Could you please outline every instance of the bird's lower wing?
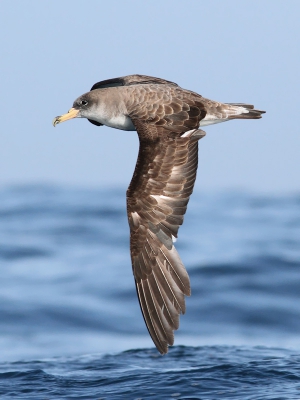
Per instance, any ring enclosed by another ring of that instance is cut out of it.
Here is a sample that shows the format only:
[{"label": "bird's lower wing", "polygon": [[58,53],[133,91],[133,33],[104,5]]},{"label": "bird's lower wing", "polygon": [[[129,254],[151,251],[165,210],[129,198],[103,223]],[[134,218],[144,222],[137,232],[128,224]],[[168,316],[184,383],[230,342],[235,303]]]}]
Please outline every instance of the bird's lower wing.
[{"label": "bird's lower wing", "polygon": [[187,205],[194,186],[198,161],[198,140],[206,134],[200,130],[194,130],[180,136],[172,135],[169,130],[135,121],[140,140],[139,154],[133,178],[127,192],[127,209],[130,228],[130,245],[133,271],[139,300],[143,315],[150,334],[157,348],[162,354],[168,352],[168,345],[172,345],[174,341],[174,330],[178,329],[179,323],[179,314],[185,312],[185,302],[184,295],[190,295],[190,284],[188,275],[172,242],[177,236],[178,229],[183,222],[183,217],[186,211]]}]

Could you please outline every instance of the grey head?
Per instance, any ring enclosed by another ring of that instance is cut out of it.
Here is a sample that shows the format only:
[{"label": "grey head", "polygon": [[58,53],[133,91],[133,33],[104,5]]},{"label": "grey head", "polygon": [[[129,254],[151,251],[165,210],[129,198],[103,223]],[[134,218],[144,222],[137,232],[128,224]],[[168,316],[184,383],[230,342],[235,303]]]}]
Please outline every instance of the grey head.
[{"label": "grey head", "polygon": [[92,119],[97,113],[97,106],[98,108],[101,101],[101,94],[99,97],[99,93],[92,92],[88,92],[78,97],[74,102],[73,106],[67,113],[60,116],[55,117],[53,121],[53,125],[55,126],[60,123],[68,120],[74,118],[86,118],[92,123],[98,126],[104,125]]}]

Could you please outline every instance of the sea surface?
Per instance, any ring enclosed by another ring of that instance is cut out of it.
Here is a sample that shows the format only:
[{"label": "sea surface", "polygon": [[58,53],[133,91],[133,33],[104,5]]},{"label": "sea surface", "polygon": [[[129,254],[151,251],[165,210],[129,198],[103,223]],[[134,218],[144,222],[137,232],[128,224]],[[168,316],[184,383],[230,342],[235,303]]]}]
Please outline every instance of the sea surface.
[{"label": "sea surface", "polygon": [[180,320],[180,328],[175,334],[175,344],[164,357],[158,353],[149,336],[138,305],[129,256],[129,231],[126,213],[125,189],[78,189],[47,185],[0,187],[0,399],[220,399],[263,400],[300,399],[300,195],[269,196],[240,192],[201,193],[196,191],[192,197],[176,246],[191,278],[192,296],[187,299],[187,312]]}]

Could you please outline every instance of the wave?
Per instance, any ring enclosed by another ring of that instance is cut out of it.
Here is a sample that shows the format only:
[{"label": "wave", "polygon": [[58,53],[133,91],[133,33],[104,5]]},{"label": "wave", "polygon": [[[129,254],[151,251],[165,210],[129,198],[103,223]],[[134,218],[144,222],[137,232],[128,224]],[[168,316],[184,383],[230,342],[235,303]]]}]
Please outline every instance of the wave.
[{"label": "wave", "polygon": [[193,347],[176,346],[165,356],[159,356],[155,350],[139,349],[108,355],[89,355],[85,356],[0,364],[0,394],[3,398],[34,399],[84,399],[92,398],[113,399],[203,399],[260,399],[273,400],[278,398],[299,399],[299,354],[292,351],[272,348],[258,347],[215,346]]}]

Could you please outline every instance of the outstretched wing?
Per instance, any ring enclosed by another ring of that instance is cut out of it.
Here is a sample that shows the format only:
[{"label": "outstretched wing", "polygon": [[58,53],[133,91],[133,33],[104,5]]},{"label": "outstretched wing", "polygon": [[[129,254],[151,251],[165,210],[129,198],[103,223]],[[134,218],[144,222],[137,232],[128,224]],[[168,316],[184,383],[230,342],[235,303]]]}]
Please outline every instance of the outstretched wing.
[{"label": "outstretched wing", "polygon": [[138,158],[134,174],[127,192],[127,209],[130,228],[130,245],[132,264],[140,306],[149,332],[157,348],[162,354],[168,352],[168,345],[172,345],[174,341],[173,331],[179,328],[179,315],[185,312],[185,302],[184,295],[190,295],[190,284],[188,275],[172,242],[177,236],[179,227],[183,222],[183,218],[195,182],[198,159],[198,140],[204,136],[205,132],[195,129],[187,132],[180,136],[163,127],[134,120],[140,140],[140,146]]}]

